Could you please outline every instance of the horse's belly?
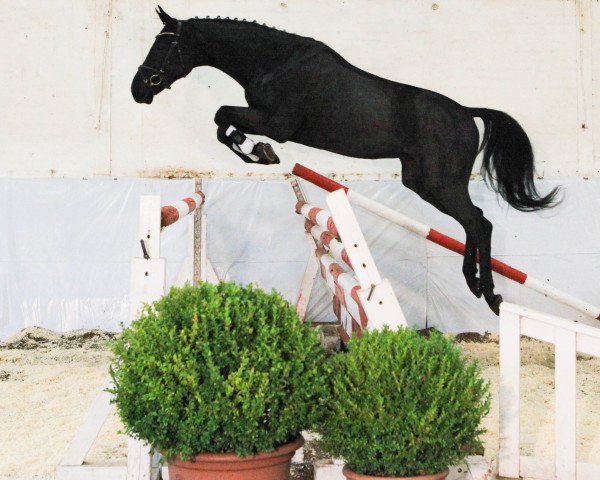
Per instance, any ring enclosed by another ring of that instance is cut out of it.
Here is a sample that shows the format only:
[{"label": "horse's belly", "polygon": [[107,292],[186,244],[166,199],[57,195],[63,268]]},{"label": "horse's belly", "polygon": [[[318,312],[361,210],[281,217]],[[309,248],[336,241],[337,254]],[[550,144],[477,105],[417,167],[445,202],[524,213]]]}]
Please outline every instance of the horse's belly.
[{"label": "horse's belly", "polygon": [[401,140],[398,135],[392,119],[381,114],[375,115],[367,115],[363,112],[346,108],[341,111],[331,111],[322,115],[308,116],[292,139],[295,142],[347,156],[362,158],[390,158],[398,156],[401,146]]},{"label": "horse's belly", "polygon": [[362,158],[390,158],[400,156],[404,128],[398,110],[396,88],[395,83],[345,69],[340,69],[332,73],[317,92],[308,100],[302,126],[298,132],[298,142],[347,156]]}]

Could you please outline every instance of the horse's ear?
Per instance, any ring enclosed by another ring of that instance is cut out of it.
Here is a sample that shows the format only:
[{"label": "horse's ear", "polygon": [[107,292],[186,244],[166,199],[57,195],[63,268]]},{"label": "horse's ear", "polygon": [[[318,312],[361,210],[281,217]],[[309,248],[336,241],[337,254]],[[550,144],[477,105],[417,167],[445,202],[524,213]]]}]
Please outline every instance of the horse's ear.
[{"label": "horse's ear", "polygon": [[165,26],[169,26],[175,24],[176,20],[171,17],[164,11],[160,5],[158,5],[156,9],[156,13],[157,13],[160,19]]}]

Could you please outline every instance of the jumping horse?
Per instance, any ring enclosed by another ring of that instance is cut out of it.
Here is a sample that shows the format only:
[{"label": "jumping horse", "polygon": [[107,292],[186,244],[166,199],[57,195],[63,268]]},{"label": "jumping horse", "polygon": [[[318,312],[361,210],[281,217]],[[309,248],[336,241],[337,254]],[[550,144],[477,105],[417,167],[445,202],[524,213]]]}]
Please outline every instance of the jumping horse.
[{"label": "jumping horse", "polygon": [[[470,198],[468,190],[469,178],[477,155],[483,150],[481,171],[488,184],[513,207],[522,211],[535,211],[557,204],[557,188],[541,197],[534,183],[534,158],[529,138],[518,122],[504,112],[483,108],[469,108],[435,92],[381,78],[355,67],[326,45],[316,40],[288,33],[246,20],[213,18],[178,20],[171,17],[159,5],[157,12],[164,26],[136,74],[131,87],[132,95],[137,102],[151,104],[153,97],[198,66],[211,66],[224,72],[243,87],[248,106],[221,106],[216,113],[217,139],[245,161],[264,164],[280,163],[270,144],[252,142],[245,134],[264,135],[280,143],[289,141],[351,157],[368,159],[400,158],[403,184],[439,210],[457,220],[467,233],[463,272],[468,287],[478,298],[482,295],[496,315],[503,297],[494,293],[494,285],[490,266],[492,225]],[[481,144],[474,117],[482,118],[485,128]]]}]

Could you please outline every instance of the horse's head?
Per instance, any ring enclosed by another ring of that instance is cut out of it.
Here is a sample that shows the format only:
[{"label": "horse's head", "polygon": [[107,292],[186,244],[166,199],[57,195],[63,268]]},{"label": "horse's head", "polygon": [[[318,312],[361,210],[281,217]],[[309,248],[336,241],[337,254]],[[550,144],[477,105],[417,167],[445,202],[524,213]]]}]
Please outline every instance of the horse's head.
[{"label": "horse's head", "polygon": [[157,35],[153,44],[144,62],[138,69],[131,86],[131,92],[136,102],[150,104],[154,96],[170,86],[175,81],[186,76],[194,67],[194,58],[191,46],[192,38],[190,34],[184,27],[184,23],[169,16],[159,5],[156,11],[164,26],[161,32]]}]

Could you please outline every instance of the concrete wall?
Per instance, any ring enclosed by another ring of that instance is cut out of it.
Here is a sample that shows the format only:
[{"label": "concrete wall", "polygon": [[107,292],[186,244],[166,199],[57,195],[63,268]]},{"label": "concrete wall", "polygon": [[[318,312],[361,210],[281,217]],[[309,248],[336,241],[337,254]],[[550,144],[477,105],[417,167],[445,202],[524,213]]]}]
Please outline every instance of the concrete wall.
[{"label": "concrete wall", "polygon": [[[123,176],[215,175],[220,176],[277,176],[289,171],[297,160],[324,171],[366,178],[391,178],[400,171],[396,159],[372,161],[350,159],[292,144],[276,146],[283,161],[278,167],[247,166],[216,141],[213,116],[220,104],[245,105],[241,88],[222,73],[208,68],[198,69],[158,97],[151,106],[135,104],[129,92],[131,79],[161,27],[151,2],[139,0],[55,0],[48,2],[25,0],[11,4],[0,18],[3,46],[0,101],[3,123],[0,132],[0,176],[87,177],[98,175]],[[510,2],[503,0],[320,0],[266,0],[259,2],[248,0],[163,0],[162,5],[175,18],[216,15],[253,19],[326,42],[357,66],[387,78],[439,91],[468,106],[483,106],[507,111],[521,122],[535,144],[538,174],[547,178],[570,176],[600,176],[600,5],[597,0],[531,0]]]}]

